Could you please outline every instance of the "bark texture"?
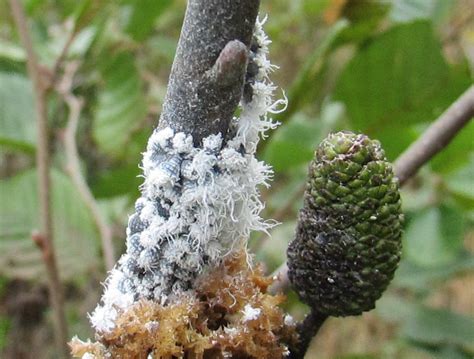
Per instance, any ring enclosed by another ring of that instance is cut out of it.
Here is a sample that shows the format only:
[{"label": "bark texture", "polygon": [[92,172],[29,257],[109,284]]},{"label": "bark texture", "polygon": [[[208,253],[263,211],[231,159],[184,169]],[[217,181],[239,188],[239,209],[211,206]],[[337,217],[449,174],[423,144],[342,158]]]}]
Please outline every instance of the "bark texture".
[{"label": "bark texture", "polygon": [[182,30],[169,81],[168,89],[158,127],[159,129],[170,127],[176,132],[184,132],[192,135],[195,145],[200,145],[203,138],[211,134],[221,133],[225,139],[229,123],[241,98],[248,61],[248,53],[259,6],[259,0],[189,0]]}]

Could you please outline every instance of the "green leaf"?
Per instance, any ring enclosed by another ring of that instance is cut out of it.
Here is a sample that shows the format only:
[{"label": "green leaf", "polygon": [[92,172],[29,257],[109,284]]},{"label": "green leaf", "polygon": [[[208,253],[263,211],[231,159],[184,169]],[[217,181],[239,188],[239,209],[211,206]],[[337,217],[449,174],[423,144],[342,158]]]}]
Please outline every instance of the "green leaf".
[{"label": "green leaf", "polygon": [[93,191],[95,196],[99,198],[107,198],[127,194],[136,195],[133,197],[138,197],[139,192],[138,189],[143,180],[143,179],[139,177],[141,171],[137,165],[130,165],[121,167],[104,172],[101,176],[94,181]]},{"label": "green leaf", "polygon": [[431,162],[431,167],[435,172],[446,174],[452,172],[468,162],[470,157],[465,154],[474,154],[474,121],[472,121],[464,127],[456,136],[451,143],[435,156]]},{"label": "green leaf", "polygon": [[323,84],[320,77],[326,68],[325,66],[326,60],[339,36],[348,26],[348,22],[343,19],[332,26],[322,41],[314,49],[296,76],[288,91],[288,108],[280,115],[275,117],[279,122],[285,119],[289,119],[291,115],[314,97],[312,94],[318,91]]},{"label": "green leaf", "polygon": [[296,115],[293,119],[277,131],[272,137],[265,149],[263,159],[272,166],[276,172],[284,172],[289,171],[293,168],[308,162],[312,159],[315,147],[320,141],[322,136],[321,131],[322,125],[320,121],[312,121],[300,115]]},{"label": "green leaf", "polygon": [[26,59],[26,54],[23,48],[15,44],[2,39],[0,39],[0,58],[4,58],[10,61],[20,62],[24,62]]},{"label": "green leaf", "polygon": [[436,348],[427,348],[426,350],[432,354],[433,358],[438,359],[470,359],[474,358],[470,354],[456,346],[452,345],[445,345],[440,348],[434,347]]},{"label": "green leaf", "polygon": [[[1,182],[2,190],[0,194],[0,275],[12,278],[18,278],[30,280],[45,280],[45,271],[40,252],[31,239],[31,232],[39,228],[38,214],[39,210],[37,195],[37,177],[35,171],[31,170]],[[60,172],[53,170],[52,174],[51,195],[52,211],[54,226],[54,243],[61,276],[65,278],[76,278],[95,268],[98,263],[98,236],[91,215],[68,177]]]},{"label": "green leaf", "polygon": [[127,153],[120,161],[116,161],[115,166],[106,168],[94,172],[94,177],[92,180],[92,188],[93,193],[96,198],[108,198],[125,195],[134,200],[139,196],[139,186],[143,183],[142,172],[139,166],[142,159],[142,153],[146,147],[147,141],[153,129],[144,127],[133,133],[130,138],[127,144]]},{"label": "green leaf", "polygon": [[8,316],[0,315],[0,350],[2,350],[7,346],[8,342],[8,335],[11,325],[11,320]]},{"label": "green leaf", "polygon": [[458,171],[444,179],[449,193],[455,197],[461,205],[474,210],[474,187],[473,183],[474,175],[474,154],[471,154],[469,163]]},{"label": "green leaf", "polygon": [[407,260],[402,259],[399,267],[396,272],[393,282],[394,286],[411,289],[417,291],[425,292],[429,291],[439,284],[460,273],[474,270],[474,256],[468,253],[462,253],[455,260],[448,264],[428,268],[414,264]]},{"label": "green leaf", "polygon": [[402,323],[409,317],[417,310],[418,306],[412,302],[393,294],[387,291],[376,303],[376,308],[375,310],[378,316],[380,316],[383,320],[387,322]]},{"label": "green leaf", "polygon": [[415,213],[408,224],[404,238],[404,247],[407,258],[414,263],[420,266],[429,267],[434,267],[451,263],[459,255],[463,245],[464,223],[463,213],[453,207],[441,206],[439,207],[432,207]]},{"label": "green leaf", "polygon": [[474,319],[458,314],[448,310],[429,308],[423,305],[413,303],[395,295],[385,294],[377,303],[376,311],[382,318],[390,322],[400,323],[401,327],[399,333],[399,335],[417,343],[434,346],[446,346],[453,345],[463,349],[472,353],[474,349]]},{"label": "green leaf", "polygon": [[274,212],[278,212],[281,213],[282,209],[287,209],[286,215],[296,214],[302,206],[303,196],[304,189],[305,189],[307,173],[307,166],[294,167],[289,173],[286,173],[287,177],[283,183],[279,184],[273,188],[272,194],[267,201],[267,208]]},{"label": "green leaf", "polygon": [[402,209],[405,214],[407,218],[412,214],[422,210],[432,205],[434,196],[437,196],[439,189],[430,179],[432,176],[432,172],[425,168],[422,168],[419,173],[420,182],[423,181],[422,185],[415,187],[407,186],[403,186],[401,189]]},{"label": "green leaf", "polygon": [[30,15],[34,12],[46,2],[45,0],[27,0],[24,2],[25,10],[29,16]]},{"label": "green leaf", "polygon": [[437,345],[441,344],[446,345],[457,345],[474,354],[474,320],[465,316],[457,314],[448,310],[434,309],[423,307],[419,307],[409,316],[405,320],[401,330],[401,335],[415,341],[433,345]]},{"label": "green leaf", "polygon": [[350,21],[350,25],[342,32],[338,40],[341,43],[355,41],[355,42],[364,40],[369,36],[376,31],[379,25],[391,8],[387,3],[379,1],[365,0],[359,0],[357,1],[348,1],[343,8],[342,15],[345,18]]},{"label": "green leaf", "polygon": [[411,126],[424,122],[432,121],[444,111],[470,84],[469,75],[450,68],[443,58],[440,44],[435,38],[429,22],[419,21],[411,23],[398,25],[376,37],[365,47],[360,50],[347,66],[338,81],[334,94],[335,99],[344,102],[354,130],[363,132],[371,137],[381,140],[388,156],[392,161],[411,142],[415,139],[416,133]]},{"label": "green leaf", "polygon": [[4,147],[31,153],[34,152],[36,140],[34,102],[31,83],[26,77],[17,74],[0,72],[0,148]]},{"label": "green leaf", "polygon": [[78,31],[84,27],[91,24],[94,18],[100,16],[99,12],[103,10],[106,7],[107,3],[103,1],[85,0],[80,0],[75,3],[71,14],[74,21],[74,31]]},{"label": "green leaf", "polygon": [[135,41],[142,41],[149,35],[153,28],[155,21],[168,7],[173,2],[170,0],[162,0],[158,1],[154,0],[133,0],[129,1],[131,4],[131,13],[126,26],[125,30]]},{"label": "green leaf", "polygon": [[105,152],[114,157],[122,157],[133,132],[145,118],[147,110],[144,97],[143,84],[131,54],[123,52],[114,55],[103,65],[101,70],[105,85],[104,89],[100,92],[93,127],[93,135],[99,146]]},{"label": "green leaf", "polygon": [[259,234],[256,240],[260,241],[260,243],[255,241],[254,246],[258,247],[256,260],[266,264],[269,274],[285,261],[286,248],[289,242],[294,239],[294,234],[296,225],[296,221],[288,221],[271,229],[270,236]]},{"label": "green leaf", "polygon": [[147,45],[148,44],[154,56],[155,56],[159,59],[161,64],[163,64],[162,60],[166,60],[166,63],[172,64],[175,55],[177,43],[176,38],[163,35],[157,35],[147,41]]},{"label": "green leaf", "polygon": [[317,16],[321,14],[328,6],[331,2],[331,0],[316,0],[318,1],[310,0],[302,0],[301,3],[302,12],[302,16],[306,15],[307,16]]}]

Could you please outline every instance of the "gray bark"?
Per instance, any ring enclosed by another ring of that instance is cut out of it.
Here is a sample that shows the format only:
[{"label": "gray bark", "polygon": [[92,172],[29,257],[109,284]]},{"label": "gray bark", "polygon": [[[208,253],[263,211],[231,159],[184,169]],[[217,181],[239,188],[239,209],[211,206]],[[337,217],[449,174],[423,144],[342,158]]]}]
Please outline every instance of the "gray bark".
[{"label": "gray bark", "polygon": [[158,127],[159,129],[170,127],[177,132],[184,132],[193,136],[195,145],[200,145],[203,138],[211,134],[221,133],[225,139],[231,119],[242,95],[248,60],[248,53],[259,6],[259,0],[189,0],[182,30],[169,81],[168,89]]}]

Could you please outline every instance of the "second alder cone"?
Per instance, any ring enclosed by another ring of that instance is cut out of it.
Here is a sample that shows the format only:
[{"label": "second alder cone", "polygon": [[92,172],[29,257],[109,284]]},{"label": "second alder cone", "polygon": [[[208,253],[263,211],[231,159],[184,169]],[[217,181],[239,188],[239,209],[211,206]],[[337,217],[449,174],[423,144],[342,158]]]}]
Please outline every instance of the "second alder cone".
[{"label": "second alder cone", "polygon": [[379,142],[369,139],[366,135],[340,132],[328,136],[319,146],[310,165],[304,207],[301,211],[295,240],[289,245],[288,254],[289,278],[300,298],[318,312],[332,316],[357,315],[374,308],[375,302],[382,294],[390,282],[399,263],[401,251],[401,232],[402,220],[398,181],[393,173],[391,164],[387,160]]}]

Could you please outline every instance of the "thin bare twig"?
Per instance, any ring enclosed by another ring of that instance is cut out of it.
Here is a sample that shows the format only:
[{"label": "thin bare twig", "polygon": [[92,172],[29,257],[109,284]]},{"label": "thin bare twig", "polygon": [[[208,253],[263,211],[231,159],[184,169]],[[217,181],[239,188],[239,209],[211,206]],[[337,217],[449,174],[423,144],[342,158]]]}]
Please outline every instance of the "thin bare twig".
[{"label": "thin bare twig", "polygon": [[81,172],[78,149],[77,151],[76,133],[83,104],[83,99],[76,96],[72,93],[73,78],[78,66],[78,62],[70,62],[66,67],[64,75],[57,87],[57,91],[63,98],[69,109],[69,113],[67,125],[63,139],[67,164],[65,168],[83,200],[91,213],[99,232],[105,261],[106,269],[111,270],[115,264],[115,256],[112,238],[112,231],[110,227]]},{"label": "thin bare twig", "polygon": [[430,126],[409,148],[398,157],[394,164],[394,171],[402,185],[411,177],[427,162],[435,155],[448,145],[460,130],[471,120],[474,115],[474,85],[472,85],[433,123]]},{"label": "thin bare twig", "polygon": [[73,28],[69,34],[65,43],[51,70],[50,79],[50,85],[56,89],[57,93],[61,95],[69,110],[68,124],[63,139],[65,150],[67,164],[65,169],[76,187],[84,202],[90,211],[99,232],[106,270],[111,270],[115,264],[115,256],[112,238],[113,238],[112,230],[107,222],[81,172],[80,165],[79,156],[77,148],[76,136],[79,118],[83,105],[83,100],[73,95],[72,91],[73,79],[79,65],[79,62],[70,62],[66,64],[63,75],[59,76],[70,48],[76,37],[78,30],[74,23]]},{"label": "thin bare twig", "polygon": [[49,291],[49,297],[54,314],[55,339],[58,353],[61,357],[68,357],[67,343],[68,335],[67,324],[64,311],[63,293],[55,255],[53,240],[53,229],[50,200],[49,145],[49,136],[48,132],[46,94],[48,85],[42,76],[40,67],[27,26],[27,22],[21,2],[17,0],[10,0],[11,10],[23,45],[27,53],[27,63],[28,73],[33,83],[38,132],[37,137],[38,141],[37,145],[36,158],[38,173],[38,187],[40,210],[41,235],[33,238],[40,246],[47,272]]},{"label": "thin bare twig", "polygon": [[77,30],[75,26],[74,26],[67,39],[62,49],[53,66],[52,67],[51,86],[55,86],[56,82],[60,81],[59,80],[59,73],[62,66],[66,58],[68,53],[71,46],[74,41],[77,34]]}]

